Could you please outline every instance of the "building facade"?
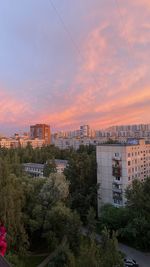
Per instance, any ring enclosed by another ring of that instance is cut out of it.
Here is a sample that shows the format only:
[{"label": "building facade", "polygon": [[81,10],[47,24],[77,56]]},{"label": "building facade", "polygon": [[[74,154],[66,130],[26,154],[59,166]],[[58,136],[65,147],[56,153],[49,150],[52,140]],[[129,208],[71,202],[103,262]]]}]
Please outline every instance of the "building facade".
[{"label": "building facade", "polygon": [[43,140],[44,138],[45,142],[45,145],[49,145],[51,142],[50,126],[45,124],[38,124],[30,126],[30,135],[31,139],[35,139],[37,138]]},{"label": "building facade", "polygon": [[136,141],[131,140],[125,144],[113,144],[111,145],[105,144],[97,146],[97,181],[100,185],[99,194],[101,199],[98,198],[98,209],[100,209],[100,206],[107,203],[110,203],[116,206],[122,206],[126,204],[125,190],[130,183],[135,179],[139,179],[142,181],[150,176],[150,144],[143,139]]},{"label": "building facade", "polygon": [[[27,173],[33,177],[43,177],[44,173],[44,170],[45,164],[31,163],[24,163],[23,165],[22,163],[23,171]],[[67,167],[68,161],[66,160],[55,159],[56,170],[58,174],[59,172],[60,174],[64,172],[65,168]]]}]

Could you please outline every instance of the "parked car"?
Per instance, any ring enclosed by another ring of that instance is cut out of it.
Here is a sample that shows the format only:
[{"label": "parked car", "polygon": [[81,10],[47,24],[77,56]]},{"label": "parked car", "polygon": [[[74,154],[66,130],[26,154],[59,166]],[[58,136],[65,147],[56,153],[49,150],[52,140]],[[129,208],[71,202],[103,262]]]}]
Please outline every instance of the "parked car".
[{"label": "parked car", "polygon": [[139,267],[139,264],[133,259],[124,259],[124,266],[127,267]]}]

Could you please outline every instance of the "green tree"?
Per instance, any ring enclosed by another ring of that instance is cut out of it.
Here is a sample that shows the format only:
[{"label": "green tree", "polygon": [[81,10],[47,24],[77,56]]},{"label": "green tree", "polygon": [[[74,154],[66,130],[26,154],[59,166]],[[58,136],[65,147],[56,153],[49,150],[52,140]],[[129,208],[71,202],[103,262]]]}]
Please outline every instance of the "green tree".
[{"label": "green tree", "polygon": [[52,173],[56,173],[57,171],[56,166],[55,159],[51,159],[53,160],[47,160],[46,164],[45,162],[43,173],[44,177],[50,177],[48,176]]},{"label": "green tree", "polygon": [[22,177],[18,177],[10,172],[10,170],[9,166],[5,160],[0,159],[0,217],[3,221],[7,229],[8,249],[11,250],[16,250],[20,252],[23,252],[26,248],[28,244],[28,242],[26,232],[24,226],[24,215],[22,211],[23,208],[25,204],[24,187],[23,189]]},{"label": "green tree", "polygon": [[75,259],[74,255],[67,244],[63,246],[59,249],[57,253],[50,262],[48,266],[49,267],[76,267],[75,263]]},{"label": "green tree", "polygon": [[70,190],[70,202],[71,208],[76,209],[79,213],[81,217],[84,222],[86,221],[86,217],[90,206],[97,210],[97,188],[98,190],[97,181],[96,156],[95,151],[91,152],[91,149],[89,153],[85,150],[79,150],[79,152],[73,153],[71,158],[69,159],[68,166],[65,171],[66,178],[70,181],[69,192]]},{"label": "green tree", "polygon": [[115,232],[113,232],[111,238],[110,237],[110,232],[105,228],[102,232],[101,255],[101,262],[103,267],[114,267],[119,266],[117,267],[122,267],[124,266],[122,256],[118,250],[118,244]]},{"label": "green tree", "polygon": [[56,247],[61,243],[64,238],[67,238],[67,241],[71,250],[75,253],[79,252],[78,251],[78,248],[80,244],[81,226],[80,218],[79,217],[76,212],[72,212],[68,207],[61,203],[59,203],[51,209],[47,214],[47,216],[45,220],[44,228],[44,232],[49,244],[50,245],[54,243]]}]

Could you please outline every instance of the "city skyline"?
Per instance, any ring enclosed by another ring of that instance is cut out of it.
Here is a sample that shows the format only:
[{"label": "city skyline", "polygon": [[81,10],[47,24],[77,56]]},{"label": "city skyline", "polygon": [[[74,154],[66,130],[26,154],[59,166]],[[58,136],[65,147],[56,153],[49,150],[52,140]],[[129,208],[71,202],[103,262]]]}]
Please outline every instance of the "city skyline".
[{"label": "city skyline", "polygon": [[79,125],[88,124],[95,129],[106,128],[113,125],[149,123],[150,101],[150,65],[149,61],[150,55],[150,2],[146,0],[127,1],[107,0],[85,0],[81,1],[77,0],[72,2],[65,0],[60,2],[56,0],[50,1],[31,0],[13,1],[8,0],[1,3],[0,16],[0,30],[1,34],[0,53],[1,58],[0,65],[0,133],[8,134],[21,129],[27,129],[28,125],[43,122],[51,125],[52,129],[63,129],[67,130],[76,129]]}]

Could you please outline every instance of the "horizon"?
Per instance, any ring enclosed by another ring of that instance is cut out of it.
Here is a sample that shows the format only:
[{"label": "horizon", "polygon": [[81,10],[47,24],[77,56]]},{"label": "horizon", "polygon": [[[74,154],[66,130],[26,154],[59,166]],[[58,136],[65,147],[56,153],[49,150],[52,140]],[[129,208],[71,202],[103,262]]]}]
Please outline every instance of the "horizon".
[{"label": "horizon", "polygon": [[[108,127],[104,128],[100,128],[94,129],[96,128],[91,128],[92,127],[88,124],[82,124],[84,125],[88,125],[90,127],[90,130],[97,131],[106,131],[113,127],[120,127],[124,126],[122,127],[129,126],[137,126],[141,125],[143,126],[150,125],[150,121],[149,123],[143,123],[135,124],[137,123],[131,124],[124,124],[112,125]],[[28,129],[27,128],[24,130],[22,129],[17,131],[17,130],[11,133],[9,134],[11,135],[5,134],[4,135],[1,131],[0,133],[0,137],[5,137],[3,138],[7,137],[5,138],[14,137],[12,136],[16,134],[23,135],[25,133],[30,133],[30,128],[31,124],[30,126],[29,124]],[[47,124],[49,126],[50,126],[50,130],[51,134],[54,134],[60,132],[73,132],[77,130],[80,130],[80,126],[82,125],[78,125],[78,128],[73,128],[73,129],[71,128],[67,130],[65,129],[53,129],[50,125]],[[47,123],[36,123],[39,124],[45,124]]]},{"label": "horizon", "polygon": [[89,124],[92,129],[105,129],[109,127],[119,125],[148,124],[150,109],[150,24],[150,0],[141,0],[124,2],[113,0],[85,0],[81,1],[77,0],[73,3],[65,0],[60,3],[58,0],[49,1],[31,0],[13,1],[8,0],[1,3],[0,16],[0,28],[1,36],[0,51],[1,55],[0,68],[0,133],[9,134],[19,131],[26,131],[30,124],[35,124],[40,121],[50,125],[52,129],[60,129],[67,131],[73,128],[75,129],[84,124]]}]

